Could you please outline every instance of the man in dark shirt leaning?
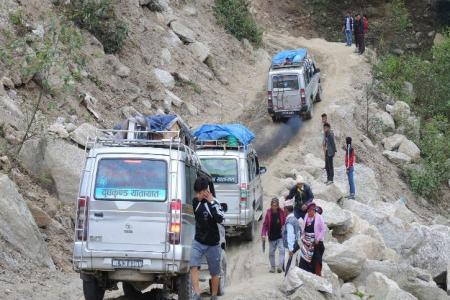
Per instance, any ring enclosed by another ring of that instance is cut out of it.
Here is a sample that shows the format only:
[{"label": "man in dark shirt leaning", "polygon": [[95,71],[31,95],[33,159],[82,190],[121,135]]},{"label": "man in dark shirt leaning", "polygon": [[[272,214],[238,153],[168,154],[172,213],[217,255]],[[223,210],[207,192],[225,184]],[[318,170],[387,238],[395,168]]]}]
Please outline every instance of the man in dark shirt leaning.
[{"label": "man in dark shirt leaning", "polygon": [[223,211],[219,202],[215,200],[212,194],[209,190],[209,178],[201,176],[197,178],[194,185],[194,189],[196,196],[193,200],[193,206],[196,224],[195,231],[195,237],[192,244],[191,253],[191,258],[190,262],[192,283],[194,291],[194,300],[201,300],[200,296],[201,292],[199,282],[199,268],[201,265],[203,256],[206,256],[209,271],[211,275],[211,283],[212,293],[211,300],[217,299],[219,283],[219,276],[221,272],[220,259],[221,259],[220,234],[218,224],[222,223],[224,219]]}]

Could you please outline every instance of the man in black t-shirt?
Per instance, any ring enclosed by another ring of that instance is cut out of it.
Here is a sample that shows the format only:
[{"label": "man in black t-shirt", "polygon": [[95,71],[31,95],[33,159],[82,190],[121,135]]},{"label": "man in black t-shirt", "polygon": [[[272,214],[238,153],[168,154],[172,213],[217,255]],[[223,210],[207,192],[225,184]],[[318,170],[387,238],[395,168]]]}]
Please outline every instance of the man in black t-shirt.
[{"label": "man in black t-shirt", "polygon": [[221,272],[220,259],[221,259],[220,234],[218,224],[222,223],[224,219],[224,215],[220,204],[213,196],[209,189],[209,180],[205,177],[198,177],[194,185],[194,189],[196,196],[193,200],[193,206],[196,224],[195,231],[195,237],[192,244],[191,253],[191,258],[190,262],[192,283],[194,291],[194,300],[200,300],[199,271],[202,261],[203,256],[206,256],[209,271],[211,275],[211,285],[212,293],[211,300],[217,299],[219,283],[219,276]]}]

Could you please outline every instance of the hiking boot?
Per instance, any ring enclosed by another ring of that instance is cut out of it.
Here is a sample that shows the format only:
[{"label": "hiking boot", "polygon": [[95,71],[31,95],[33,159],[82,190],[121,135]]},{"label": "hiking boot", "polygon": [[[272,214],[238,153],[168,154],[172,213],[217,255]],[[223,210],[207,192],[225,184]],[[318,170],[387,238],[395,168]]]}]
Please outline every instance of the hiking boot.
[{"label": "hiking boot", "polygon": [[275,267],[271,267],[270,271],[268,272],[272,273],[275,273]]},{"label": "hiking boot", "polygon": [[277,269],[277,273],[282,273],[283,271],[281,267],[278,267]]}]

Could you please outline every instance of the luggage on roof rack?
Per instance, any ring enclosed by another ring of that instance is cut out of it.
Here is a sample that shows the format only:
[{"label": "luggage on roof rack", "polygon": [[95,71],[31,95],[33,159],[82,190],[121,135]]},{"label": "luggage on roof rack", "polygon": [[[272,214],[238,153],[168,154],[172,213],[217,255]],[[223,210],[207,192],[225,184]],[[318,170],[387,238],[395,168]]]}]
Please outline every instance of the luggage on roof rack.
[{"label": "luggage on roof rack", "polygon": [[251,143],[254,138],[254,134],[246,127],[240,124],[205,124],[193,132],[196,139],[197,147],[206,148],[204,147],[215,148],[245,148]]},{"label": "luggage on roof rack", "polygon": [[280,68],[286,68],[300,66],[304,61],[308,54],[308,52],[306,48],[298,48],[300,49],[286,50],[282,51],[278,53],[272,57],[272,67],[273,69]]}]

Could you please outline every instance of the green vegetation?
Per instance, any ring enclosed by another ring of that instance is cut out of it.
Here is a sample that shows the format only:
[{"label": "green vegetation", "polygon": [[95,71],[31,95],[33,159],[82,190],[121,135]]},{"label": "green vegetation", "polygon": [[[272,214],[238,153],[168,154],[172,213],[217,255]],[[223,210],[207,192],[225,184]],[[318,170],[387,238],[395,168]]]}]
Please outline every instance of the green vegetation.
[{"label": "green vegetation", "polygon": [[115,53],[121,50],[122,47],[128,34],[128,28],[126,24],[117,17],[111,0],[72,0],[67,8],[68,16],[80,27],[87,30],[95,36],[102,44],[106,53]]},{"label": "green vegetation", "polygon": [[11,23],[12,24],[13,24],[19,36],[23,36],[27,31],[26,25],[25,18],[22,11],[20,9],[9,14],[9,19]]},{"label": "green vegetation", "polygon": [[409,13],[407,8],[406,8],[404,0],[393,0],[391,4],[389,23],[393,28],[396,31],[402,31],[412,26]]},{"label": "green vegetation", "polygon": [[241,40],[245,38],[257,46],[261,45],[262,39],[262,31],[258,27],[255,20],[251,14],[249,8],[249,2],[246,0],[215,0],[214,10],[218,21],[227,31],[234,35],[237,39]]},{"label": "green vegetation", "polygon": [[[382,57],[374,69],[376,78],[382,82],[382,87],[387,92],[394,95],[397,99],[402,100],[410,104],[411,108],[421,119],[421,136],[416,142],[421,150],[424,162],[421,168],[409,171],[408,176],[412,189],[417,193],[423,196],[437,195],[440,185],[448,180],[450,173],[450,167],[447,160],[450,156],[450,81],[450,30],[444,34],[444,41],[433,47],[429,55],[432,59],[428,60],[418,56],[408,55],[399,57],[390,55]],[[415,95],[408,95],[403,88],[405,80],[410,82],[414,85]]]}]

